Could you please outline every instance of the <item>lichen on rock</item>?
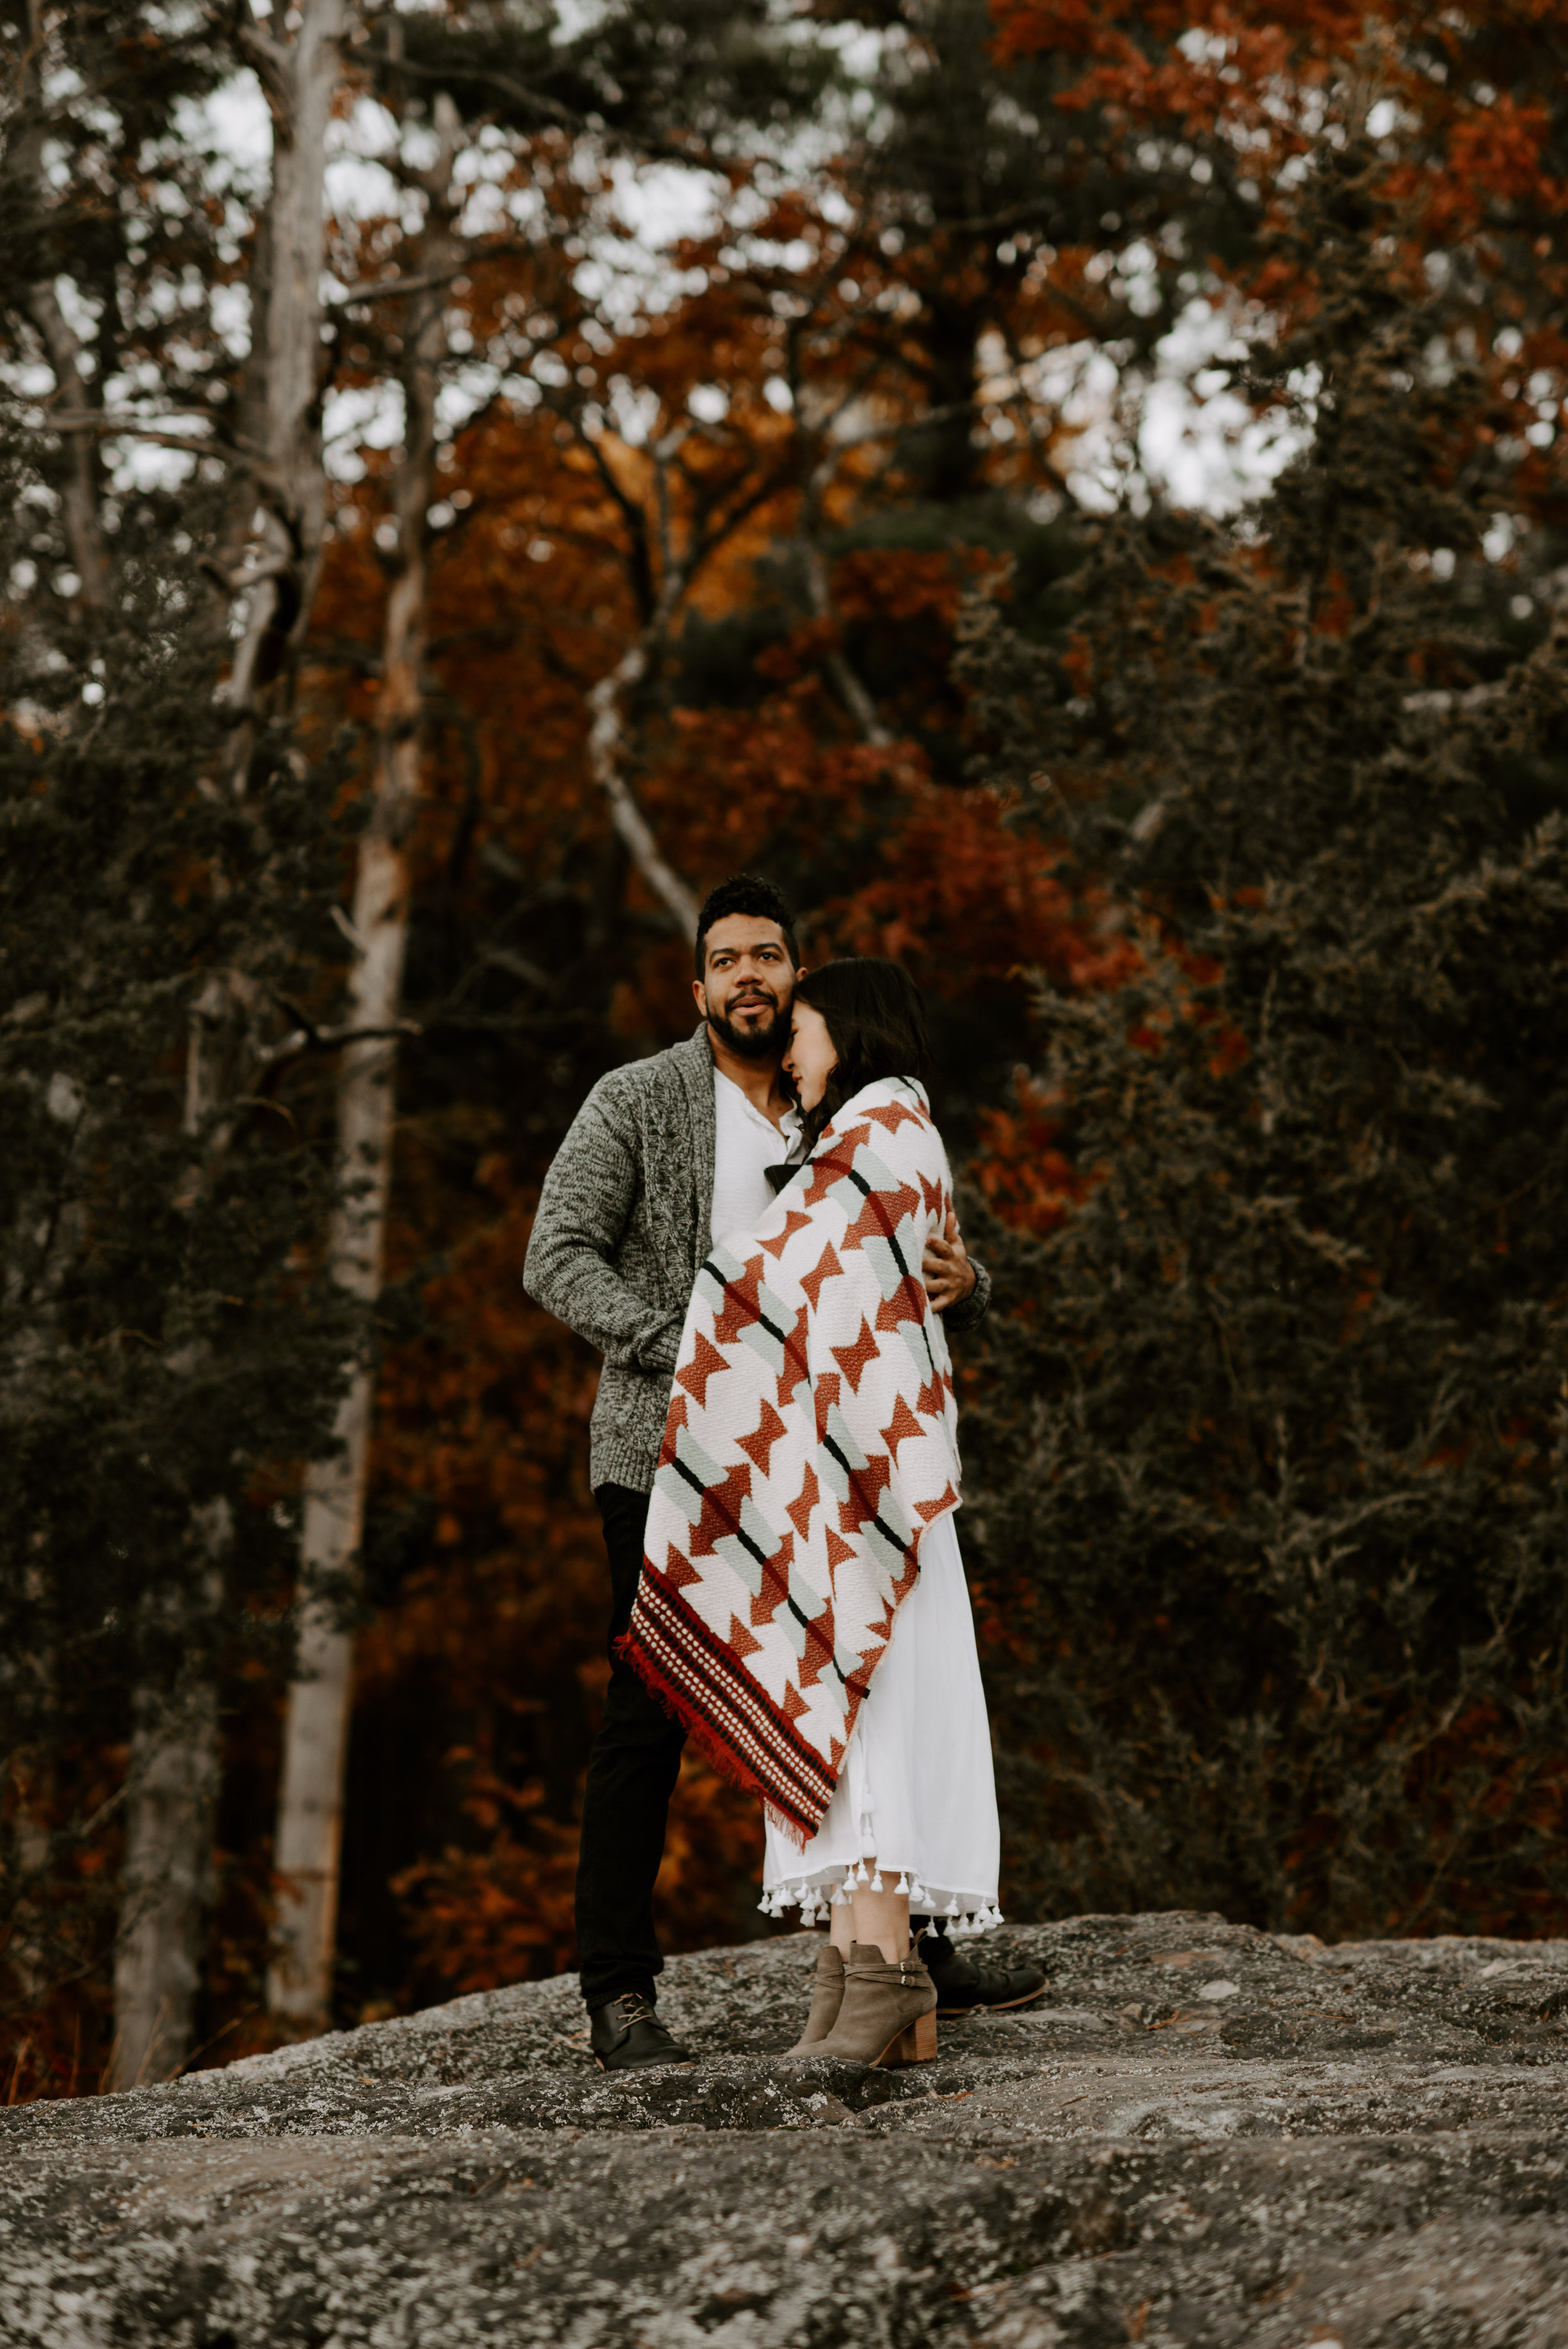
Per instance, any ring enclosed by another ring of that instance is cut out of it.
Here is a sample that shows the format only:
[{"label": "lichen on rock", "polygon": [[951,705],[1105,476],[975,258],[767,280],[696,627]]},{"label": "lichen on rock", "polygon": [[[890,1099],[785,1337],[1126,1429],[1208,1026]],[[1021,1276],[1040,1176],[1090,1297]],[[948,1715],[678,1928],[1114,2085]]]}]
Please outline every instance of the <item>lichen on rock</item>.
[{"label": "lichen on rock", "polygon": [[660,2007],[700,2054],[693,2066],[608,2078],[591,2064],[574,1977],[511,1987],[119,2096],[28,2106],[0,2114],[0,2341],[27,2349],[461,2349],[469,2343],[573,2349],[1101,2349],[1132,2340],[1154,2349],[1282,2349],[1424,2343],[1536,2349],[1568,2341],[1567,1945],[1450,1939],[1331,1947],[1179,1911],[995,1930],[986,1946],[1045,1966],[1050,1987],[1036,2007],[942,2026],[936,2064],[902,2072],[770,2055],[795,2037],[816,1937],[807,1934],[672,1961]]}]

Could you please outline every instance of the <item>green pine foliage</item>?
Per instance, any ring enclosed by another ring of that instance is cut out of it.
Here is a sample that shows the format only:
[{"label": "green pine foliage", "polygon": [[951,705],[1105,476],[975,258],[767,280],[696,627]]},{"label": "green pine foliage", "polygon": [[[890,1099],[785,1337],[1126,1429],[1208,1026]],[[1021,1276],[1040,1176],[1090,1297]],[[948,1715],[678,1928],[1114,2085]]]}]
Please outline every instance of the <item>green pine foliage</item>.
[{"label": "green pine foliage", "polygon": [[[329,1131],[310,1052],[272,1049],[301,1030],[296,997],[319,999],[344,952],[330,919],[344,857],[337,765],[311,766],[280,730],[261,740],[242,793],[222,783],[228,731],[216,693],[227,638],[194,559],[203,539],[198,497],[146,492],[118,504],[111,607],[85,618],[66,595],[11,605],[0,653],[0,1770],[5,1772],[0,2011],[38,2007],[54,1986],[101,1963],[112,1930],[112,1838],[134,1688],[163,1689],[172,1707],[194,1677],[233,1695],[249,1658],[286,1664],[298,1464],[325,1443],[349,1331],[343,1302],[315,1269],[334,1179]],[[15,578],[63,569],[58,505],[19,425],[5,434],[4,568]],[[221,1071],[204,1114],[187,1112],[195,1029]]]},{"label": "green pine foliage", "polygon": [[1520,594],[1552,550],[1521,536],[1511,574],[1480,542],[1514,501],[1508,452],[1473,428],[1485,401],[1465,354],[1463,289],[1412,291],[1363,151],[1321,153],[1297,224],[1316,294],[1307,324],[1252,367],[1295,399],[1308,443],[1259,508],[1231,527],[1157,512],[1107,522],[1081,585],[1092,619],[1075,662],[1027,646],[990,609],[974,626],[966,677],[996,750],[992,772],[1069,851],[1138,957],[1129,987],[1084,1000],[1040,992],[1041,1088],[1080,1191],[1045,1237],[985,1235],[1011,1313],[995,1329],[987,1402],[968,1418],[969,1542],[982,1576],[1016,1903],[1026,1913],[1183,1905],[1326,1933],[1537,1929],[1568,1899],[1568,638]]}]

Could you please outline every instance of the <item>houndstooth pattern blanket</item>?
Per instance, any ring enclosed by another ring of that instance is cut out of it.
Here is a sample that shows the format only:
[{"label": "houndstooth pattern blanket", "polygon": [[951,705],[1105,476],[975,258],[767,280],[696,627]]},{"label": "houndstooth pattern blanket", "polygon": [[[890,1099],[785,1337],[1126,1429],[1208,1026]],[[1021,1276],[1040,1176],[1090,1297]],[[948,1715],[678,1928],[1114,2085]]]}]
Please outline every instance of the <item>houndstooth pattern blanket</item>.
[{"label": "houndstooth pattern blanket", "polygon": [[622,1651],[731,1779],[758,1792],[781,1826],[804,1845],[830,1803],[859,1709],[917,1572],[923,1533],[959,1501],[956,1414],[945,1333],[926,1296],[921,1268],[925,1242],[951,1209],[951,1172],[923,1089],[910,1080],[867,1085],[841,1109],[748,1244],[714,1247],[700,1269],[686,1319],[649,1515],[642,1583]]}]

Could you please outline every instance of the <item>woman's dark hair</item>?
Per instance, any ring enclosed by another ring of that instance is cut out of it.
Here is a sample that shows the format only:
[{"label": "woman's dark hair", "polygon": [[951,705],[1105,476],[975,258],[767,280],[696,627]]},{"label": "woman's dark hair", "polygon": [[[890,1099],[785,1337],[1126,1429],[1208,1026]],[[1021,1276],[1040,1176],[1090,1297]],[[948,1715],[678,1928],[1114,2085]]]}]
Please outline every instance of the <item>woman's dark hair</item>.
[{"label": "woman's dark hair", "polygon": [[889,960],[872,957],[852,957],[831,961],[809,973],[797,986],[794,999],[810,1004],[825,1021],[839,1059],[820,1102],[805,1120],[812,1145],[841,1106],[866,1084],[892,1077],[912,1078],[930,1087],[931,1050],[922,996],[906,971]]}]

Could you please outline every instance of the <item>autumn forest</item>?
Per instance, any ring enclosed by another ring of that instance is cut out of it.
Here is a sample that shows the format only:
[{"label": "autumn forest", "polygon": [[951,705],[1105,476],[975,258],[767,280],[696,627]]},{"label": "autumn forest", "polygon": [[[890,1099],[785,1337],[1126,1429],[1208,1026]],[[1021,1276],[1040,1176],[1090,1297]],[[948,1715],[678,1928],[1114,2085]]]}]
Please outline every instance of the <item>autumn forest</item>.
[{"label": "autumn forest", "polygon": [[[542,1173],[592,1082],[689,1032],[696,906],[727,873],[764,874],[799,909],[804,956],[891,955],[925,991],[967,1240],[996,1284],[985,1331],[954,1343],[967,1475],[964,1530],[996,1745],[1010,1914],[1179,1906],[1320,1934],[1568,1931],[1568,36],[1548,0],[1131,4],[1127,0],[438,0],[397,7],[5,0],[0,254],[0,2077],[11,2100],[91,2093],[572,1964],[575,1818],[605,1667],[603,1543],[586,1477],[594,1357],[526,1298],[519,1277]],[[669,1949],[760,1936],[758,1810],[688,1750],[657,1899]]]}]

